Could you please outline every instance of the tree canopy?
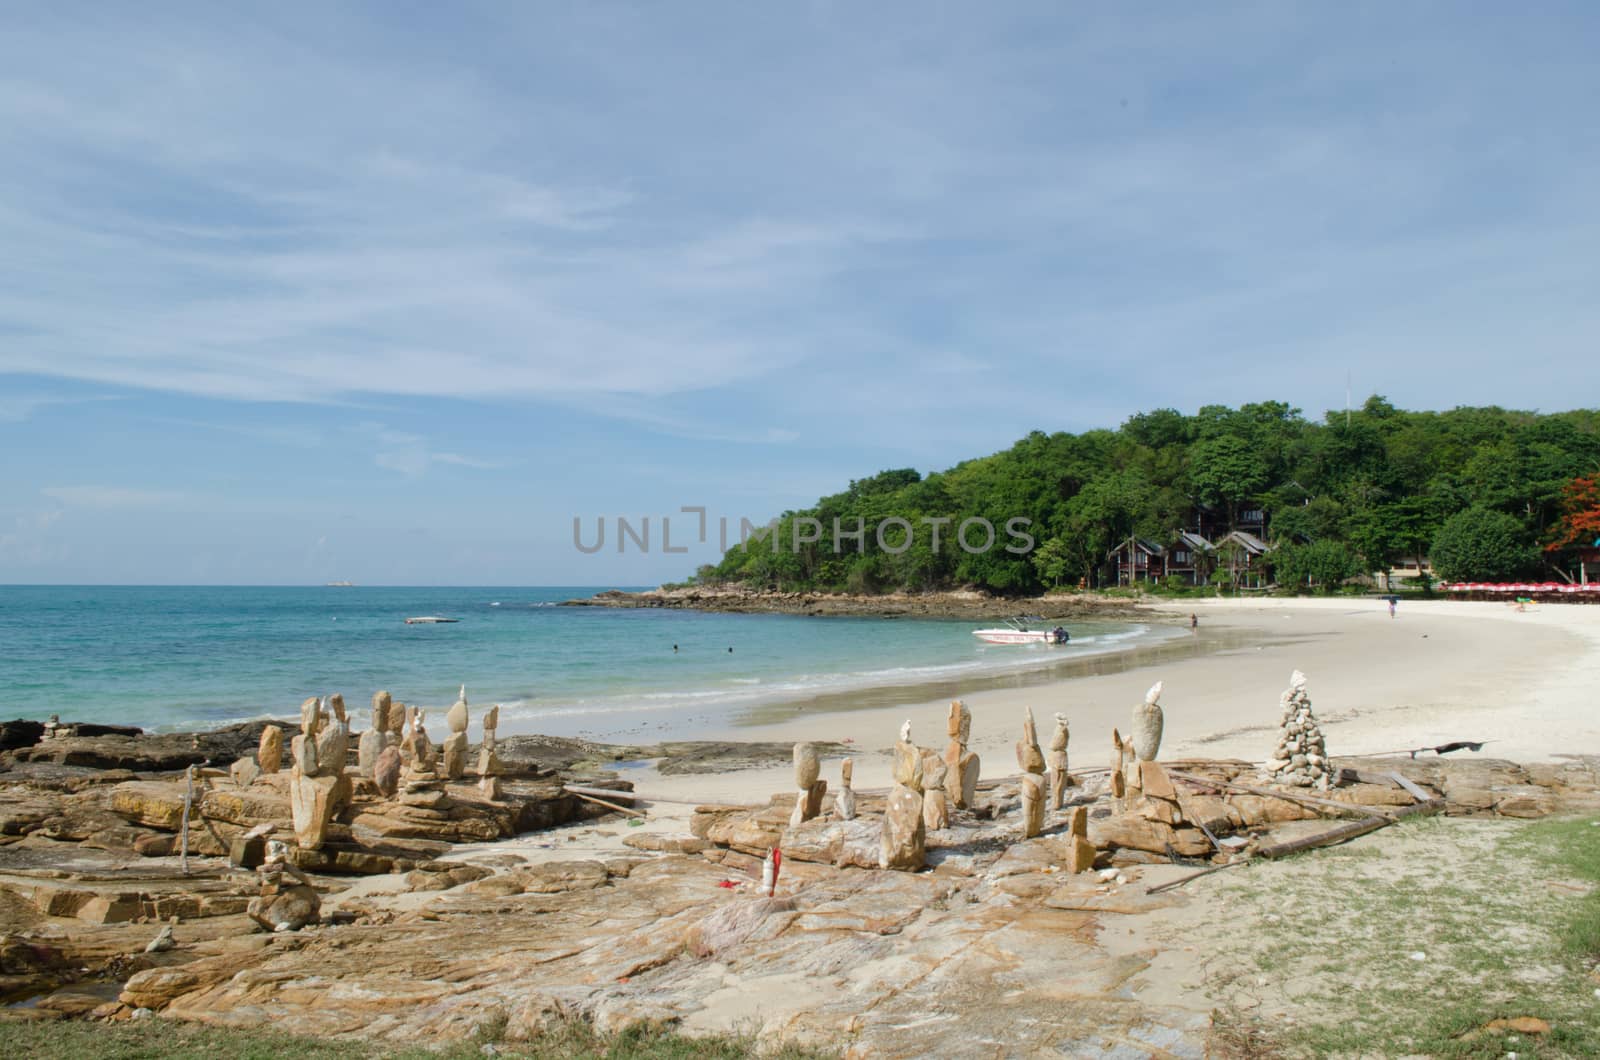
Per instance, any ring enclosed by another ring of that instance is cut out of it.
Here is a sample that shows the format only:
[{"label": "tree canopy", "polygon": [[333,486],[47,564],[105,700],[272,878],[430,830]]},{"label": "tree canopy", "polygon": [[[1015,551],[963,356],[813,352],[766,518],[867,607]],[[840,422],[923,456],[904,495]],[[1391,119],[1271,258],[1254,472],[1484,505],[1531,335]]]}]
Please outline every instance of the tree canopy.
[{"label": "tree canopy", "polygon": [[[1332,585],[1355,572],[1386,569],[1401,560],[1433,557],[1443,574],[1440,537],[1452,564],[1470,541],[1489,542],[1521,563],[1517,575],[1543,564],[1559,574],[1567,546],[1600,538],[1600,409],[1541,414],[1490,407],[1408,412],[1375,395],[1358,410],[1327,413],[1319,422],[1282,402],[1203,407],[1193,415],[1162,408],[1134,415],[1118,429],[1029,434],[1005,450],[924,475],[913,469],[884,470],[778,520],[776,548],[768,536],[731,549],[701,580],[738,581],[761,587],[872,591],[975,586],[1003,593],[1035,592],[1060,585],[1099,585],[1106,575],[1108,551],[1135,535],[1169,546],[1177,530],[1236,525],[1244,512],[1264,512],[1280,584]],[[982,546],[987,525],[994,533],[991,548]]]}]

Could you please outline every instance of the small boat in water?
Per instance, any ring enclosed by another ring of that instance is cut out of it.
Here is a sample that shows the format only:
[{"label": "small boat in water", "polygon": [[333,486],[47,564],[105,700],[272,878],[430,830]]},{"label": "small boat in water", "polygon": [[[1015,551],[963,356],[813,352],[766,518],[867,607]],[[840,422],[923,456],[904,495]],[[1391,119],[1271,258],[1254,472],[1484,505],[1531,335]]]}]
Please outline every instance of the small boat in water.
[{"label": "small boat in water", "polygon": [[988,643],[1009,645],[1022,644],[1066,644],[1071,637],[1065,628],[1059,626],[1049,629],[1029,629],[1022,619],[1017,620],[1007,620],[1005,628],[982,629],[973,631],[973,635]]},{"label": "small boat in water", "polygon": [[404,620],[406,624],[450,624],[459,622],[459,619],[435,616],[420,616],[416,617],[409,617]]}]

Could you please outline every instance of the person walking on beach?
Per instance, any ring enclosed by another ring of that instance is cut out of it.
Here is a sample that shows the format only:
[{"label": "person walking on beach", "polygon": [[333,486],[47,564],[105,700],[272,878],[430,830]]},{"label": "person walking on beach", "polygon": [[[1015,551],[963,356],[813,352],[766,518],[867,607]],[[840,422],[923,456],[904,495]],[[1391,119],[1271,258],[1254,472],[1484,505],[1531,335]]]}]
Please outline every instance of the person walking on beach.
[{"label": "person walking on beach", "polygon": [[1396,615],[1397,601],[1393,596],[1388,599],[1388,611],[1390,619],[1394,619]]},{"label": "person walking on beach", "polygon": [[1192,633],[1197,632],[1197,625],[1198,623],[1197,614],[1191,612],[1189,623],[1189,627]]}]

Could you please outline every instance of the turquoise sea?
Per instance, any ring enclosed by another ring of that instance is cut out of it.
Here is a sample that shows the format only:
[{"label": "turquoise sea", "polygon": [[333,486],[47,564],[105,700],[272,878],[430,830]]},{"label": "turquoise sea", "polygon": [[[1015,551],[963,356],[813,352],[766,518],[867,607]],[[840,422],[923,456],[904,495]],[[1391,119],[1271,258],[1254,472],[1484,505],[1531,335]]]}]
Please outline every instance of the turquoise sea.
[{"label": "turquoise sea", "polygon": [[[448,706],[463,683],[474,706],[502,703],[502,730],[609,738],[650,728],[652,735],[688,736],[726,726],[770,706],[971,679],[1053,666],[1164,634],[1129,622],[1072,622],[1069,646],[987,647],[972,637],[975,621],[839,618],[560,607],[558,602],[594,594],[595,587],[473,588],[333,587],[100,587],[0,586],[0,718],[29,717],[131,724],[158,731],[204,728],[265,716],[292,716],[305,696],[342,691],[363,724],[371,691],[387,688],[397,700],[428,707]],[[405,625],[406,616],[437,615],[460,619],[456,624]]]}]

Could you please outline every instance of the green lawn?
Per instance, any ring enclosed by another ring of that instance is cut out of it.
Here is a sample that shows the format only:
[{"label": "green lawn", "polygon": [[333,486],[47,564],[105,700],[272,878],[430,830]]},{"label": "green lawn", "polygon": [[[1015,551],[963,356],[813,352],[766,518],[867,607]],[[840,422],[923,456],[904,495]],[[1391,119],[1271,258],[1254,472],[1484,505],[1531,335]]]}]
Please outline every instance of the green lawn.
[{"label": "green lawn", "polygon": [[[1216,1021],[1216,1053],[1226,1056],[1451,1057],[1600,1057],[1600,823],[1587,819],[1535,822],[1436,820],[1411,822],[1382,833],[1383,841],[1307,853],[1277,866],[1252,866],[1215,889],[1234,919],[1257,918],[1257,925],[1237,941],[1220,940],[1224,986]],[[1542,1034],[1488,1026],[1493,1020],[1532,1017],[1549,1024]],[[1294,930],[1273,930],[1276,923],[1292,921]],[[1307,915],[1279,916],[1287,908]]]}]

